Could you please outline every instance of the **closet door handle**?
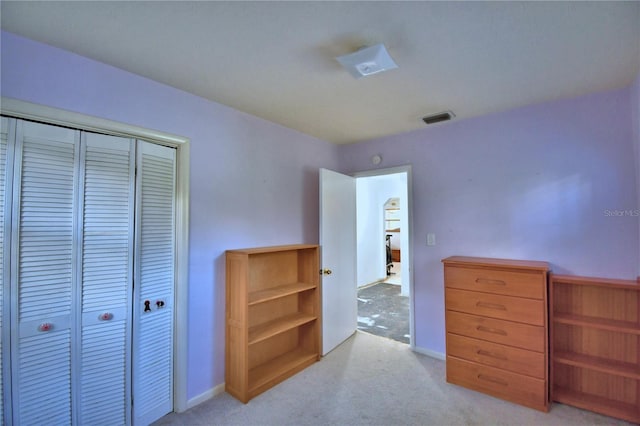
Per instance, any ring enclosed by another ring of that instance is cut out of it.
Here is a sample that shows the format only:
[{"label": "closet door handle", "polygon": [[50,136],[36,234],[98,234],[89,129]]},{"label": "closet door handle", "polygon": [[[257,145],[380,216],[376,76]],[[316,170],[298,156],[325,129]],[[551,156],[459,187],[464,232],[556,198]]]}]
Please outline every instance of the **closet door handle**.
[{"label": "closet door handle", "polygon": [[98,319],[102,321],[108,321],[112,319],[113,319],[113,314],[109,312],[106,312],[99,315]]},{"label": "closet door handle", "polygon": [[477,326],[476,329],[478,331],[486,332],[494,334],[502,335],[503,336],[507,336],[507,332],[503,330],[482,326]]},{"label": "closet door handle", "polygon": [[478,278],[474,281],[478,284],[483,284],[496,285],[505,286],[506,284],[506,282],[501,280],[495,280],[482,278]]},{"label": "closet door handle", "polygon": [[38,326],[38,331],[43,332],[48,332],[52,330],[53,330],[54,326],[52,323],[43,323]]},{"label": "closet door handle", "polygon": [[506,311],[507,310],[506,306],[505,306],[501,304],[497,304],[486,302],[484,302],[480,301],[476,303],[476,307],[479,307],[493,309]]}]

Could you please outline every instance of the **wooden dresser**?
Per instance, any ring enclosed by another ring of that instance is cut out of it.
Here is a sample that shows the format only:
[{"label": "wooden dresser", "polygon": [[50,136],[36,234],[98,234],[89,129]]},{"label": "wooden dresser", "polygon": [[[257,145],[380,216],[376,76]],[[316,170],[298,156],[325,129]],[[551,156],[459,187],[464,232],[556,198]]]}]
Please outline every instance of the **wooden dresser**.
[{"label": "wooden dresser", "polygon": [[549,268],[547,262],[509,260],[455,256],[444,259],[446,323],[446,381],[545,412],[549,410],[548,361],[547,278]]}]

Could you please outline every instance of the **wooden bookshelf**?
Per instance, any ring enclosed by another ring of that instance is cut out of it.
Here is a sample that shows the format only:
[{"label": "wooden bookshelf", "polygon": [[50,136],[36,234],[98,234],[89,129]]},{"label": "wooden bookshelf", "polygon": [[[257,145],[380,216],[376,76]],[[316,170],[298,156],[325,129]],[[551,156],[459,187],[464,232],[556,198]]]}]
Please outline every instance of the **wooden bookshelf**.
[{"label": "wooden bookshelf", "polygon": [[251,345],[267,339],[274,336],[315,320],[316,316],[303,313],[295,313],[261,324],[249,328],[249,335],[248,344]]},{"label": "wooden bookshelf", "polygon": [[557,351],[554,355],[555,362],[562,364],[570,365],[581,368],[586,368],[612,375],[626,377],[640,381],[640,365],[636,363],[626,362],[568,352],[561,352]]},{"label": "wooden bookshelf", "polygon": [[289,295],[299,293],[303,291],[313,289],[316,285],[312,283],[294,283],[296,284],[285,285],[270,289],[260,291],[256,291],[249,294],[249,299],[248,304],[249,306],[280,298]]},{"label": "wooden bookshelf", "polygon": [[254,396],[270,388],[275,384],[281,381],[279,378],[292,372],[297,372],[317,360],[317,353],[300,348],[297,348],[271,360],[271,362],[257,366],[249,371],[249,384],[250,382],[249,394]]},{"label": "wooden bookshelf", "polygon": [[640,414],[640,409],[636,404],[620,402],[619,400],[612,399],[570,389],[558,387],[555,387],[553,394],[557,401],[583,409],[608,415],[612,417],[628,420],[634,422],[633,418],[637,419]]},{"label": "wooden bookshelf", "polygon": [[581,327],[585,327],[604,330],[617,331],[634,334],[640,334],[637,323],[628,321],[612,320],[599,318],[595,318],[582,315],[564,314],[557,313],[555,317],[555,321],[556,323],[573,325]]},{"label": "wooden bookshelf", "polygon": [[551,315],[551,355],[552,399],[556,401],[636,423],[640,423],[640,287],[638,281],[562,275],[552,275],[550,295]]},{"label": "wooden bookshelf", "polygon": [[291,245],[226,251],[226,349],[225,384],[227,392],[245,403],[256,396],[320,359],[320,298],[318,245]]}]

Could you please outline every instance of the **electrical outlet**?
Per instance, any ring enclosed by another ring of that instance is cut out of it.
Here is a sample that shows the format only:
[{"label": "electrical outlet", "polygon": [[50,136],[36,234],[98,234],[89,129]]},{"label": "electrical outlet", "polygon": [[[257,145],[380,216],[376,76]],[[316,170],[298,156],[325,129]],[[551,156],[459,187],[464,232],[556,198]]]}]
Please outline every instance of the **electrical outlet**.
[{"label": "electrical outlet", "polygon": [[435,246],[436,244],[436,238],[434,233],[428,233],[427,236],[427,245],[430,246]]}]

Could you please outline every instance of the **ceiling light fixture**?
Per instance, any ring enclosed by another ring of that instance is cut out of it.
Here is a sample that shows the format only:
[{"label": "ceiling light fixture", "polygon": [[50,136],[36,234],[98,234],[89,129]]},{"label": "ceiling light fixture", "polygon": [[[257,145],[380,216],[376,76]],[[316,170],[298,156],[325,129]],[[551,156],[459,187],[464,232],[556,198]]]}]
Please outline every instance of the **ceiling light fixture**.
[{"label": "ceiling light fixture", "polygon": [[363,48],[353,53],[336,57],[337,61],[346,68],[353,77],[357,79],[392,69],[399,68],[388,53],[383,44],[378,44],[373,46]]}]

